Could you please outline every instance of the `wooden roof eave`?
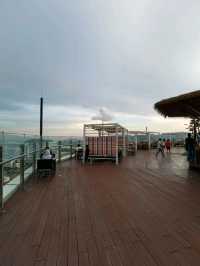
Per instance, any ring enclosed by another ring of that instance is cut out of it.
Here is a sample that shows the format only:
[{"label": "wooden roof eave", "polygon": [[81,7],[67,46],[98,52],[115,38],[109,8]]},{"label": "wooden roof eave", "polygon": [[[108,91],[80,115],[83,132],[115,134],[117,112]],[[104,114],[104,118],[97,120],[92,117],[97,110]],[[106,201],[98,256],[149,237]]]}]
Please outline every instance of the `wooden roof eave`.
[{"label": "wooden roof eave", "polygon": [[195,92],[182,95],[175,97],[169,98],[156,103],[154,107],[159,113],[165,117],[176,117],[195,118],[199,118],[200,116],[200,90]]}]

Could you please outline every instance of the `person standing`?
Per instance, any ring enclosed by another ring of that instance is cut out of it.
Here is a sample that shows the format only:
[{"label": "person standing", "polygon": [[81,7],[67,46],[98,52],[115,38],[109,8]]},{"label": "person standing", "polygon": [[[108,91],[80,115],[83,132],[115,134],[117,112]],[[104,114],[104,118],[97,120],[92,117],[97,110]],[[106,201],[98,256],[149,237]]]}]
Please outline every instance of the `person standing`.
[{"label": "person standing", "polygon": [[85,152],[85,161],[88,161],[90,150],[89,149],[89,145],[86,145]]},{"label": "person standing", "polygon": [[193,137],[192,139],[191,133],[188,133],[188,137],[185,140],[185,146],[187,153],[187,157],[188,161],[192,162],[193,160],[194,162],[195,152],[195,141]]},{"label": "person standing", "polygon": [[165,146],[168,153],[170,153],[171,149],[171,144],[170,139],[167,139],[166,143],[165,141]]},{"label": "person standing", "polygon": [[75,150],[75,156],[76,160],[81,160],[83,152],[83,150],[81,146],[79,145],[81,144],[78,144]]}]

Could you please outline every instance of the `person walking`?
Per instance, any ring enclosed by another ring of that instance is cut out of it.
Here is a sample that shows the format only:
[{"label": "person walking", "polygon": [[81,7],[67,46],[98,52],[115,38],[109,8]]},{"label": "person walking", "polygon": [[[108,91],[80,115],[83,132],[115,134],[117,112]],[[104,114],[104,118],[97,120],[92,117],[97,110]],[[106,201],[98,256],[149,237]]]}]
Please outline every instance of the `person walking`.
[{"label": "person walking", "polygon": [[163,153],[166,147],[165,144],[166,142],[165,137],[162,141],[163,151]]},{"label": "person walking", "polygon": [[161,152],[162,157],[165,157],[164,152],[164,144],[162,140],[161,141],[161,137],[158,141],[157,146],[156,159]]}]

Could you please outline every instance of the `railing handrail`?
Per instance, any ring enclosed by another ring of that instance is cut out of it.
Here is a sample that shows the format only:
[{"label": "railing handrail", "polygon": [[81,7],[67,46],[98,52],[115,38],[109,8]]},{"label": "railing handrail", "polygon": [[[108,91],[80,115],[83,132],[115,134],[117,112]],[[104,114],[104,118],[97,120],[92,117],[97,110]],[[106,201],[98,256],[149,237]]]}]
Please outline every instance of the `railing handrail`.
[{"label": "railing handrail", "polygon": [[[30,165],[32,168],[31,169],[31,173],[28,173],[28,177],[29,177],[33,174],[37,173],[37,158],[41,157],[40,156],[39,153],[43,152],[45,149],[45,147],[39,147],[38,149],[37,142],[32,141],[32,148],[27,150],[25,150],[25,143],[19,144],[20,150],[20,154],[9,159],[3,159],[3,153],[4,145],[0,145],[0,214],[3,209],[5,200],[3,193],[4,187],[4,168],[6,172],[7,171],[5,165],[10,163],[11,162],[19,161],[19,167],[16,165],[19,170],[18,177],[19,175],[20,180],[19,184],[15,184],[13,191],[10,191],[8,195],[7,194],[6,199],[8,199],[10,195],[16,191],[20,186],[23,190],[25,186],[25,177],[25,172],[29,168],[25,168],[28,166],[30,169]],[[53,145],[49,145],[49,146],[52,150],[57,149],[56,155],[57,153],[56,160],[59,164],[62,160],[68,159],[72,159],[74,157],[75,149],[74,150],[75,145],[72,142],[68,144],[64,143],[63,144],[61,140]],[[61,148],[66,148],[64,147],[70,148],[69,151],[69,156],[64,155],[67,152]],[[25,162],[26,158],[28,158],[28,161],[33,161],[31,165]],[[62,153],[64,156],[62,158]],[[47,142],[47,144],[51,144],[49,143]],[[28,156],[32,155],[32,157]],[[11,168],[13,167],[11,164]],[[30,144],[29,147],[31,147]],[[11,177],[14,178],[16,177]]]},{"label": "railing handrail", "polygon": [[12,161],[14,161],[22,158],[28,155],[30,155],[41,151],[44,149],[40,149],[35,151],[29,152],[27,155],[26,153],[22,154],[19,155],[3,161],[1,163],[0,161],[0,165],[4,165],[10,163]]},{"label": "railing handrail", "polygon": [[[26,153],[18,155],[9,159],[5,160],[4,159],[1,163],[0,161],[0,166],[2,166],[11,162],[22,158],[28,155],[31,155],[42,151],[46,148],[42,148],[42,149],[35,150],[30,152],[27,155]],[[59,145],[54,145],[49,148],[56,148],[60,147],[73,146],[73,144],[57,144]],[[25,144],[20,144],[23,145]]]},{"label": "railing handrail", "polygon": [[[32,133],[23,131],[24,132],[18,132],[6,130],[0,130],[0,134],[2,134],[2,133],[6,135],[6,134],[11,135],[25,136],[36,137],[40,139],[40,135],[36,133]],[[76,135],[78,136],[67,136],[63,135],[59,136],[55,135],[45,135],[42,137],[47,138],[54,138],[58,140],[61,139],[59,140],[72,139],[82,139],[82,136]]]},{"label": "railing handrail", "polygon": [[26,156],[24,155],[26,154],[23,154],[19,155],[15,157],[5,160],[1,162],[0,161],[0,166],[3,165],[7,164],[18,159],[20,159]]},{"label": "railing handrail", "polygon": [[[25,143],[27,142],[23,143],[12,143],[0,144],[0,146],[5,146],[3,145],[9,146],[13,146],[28,145],[32,144],[35,142],[29,143]],[[54,145],[50,145],[51,147],[66,146],[72,146],[70,145],[74,146],[74,144],[70,144],[72,143],[68,144],[63,144],[59,145],[61,144]]]}]

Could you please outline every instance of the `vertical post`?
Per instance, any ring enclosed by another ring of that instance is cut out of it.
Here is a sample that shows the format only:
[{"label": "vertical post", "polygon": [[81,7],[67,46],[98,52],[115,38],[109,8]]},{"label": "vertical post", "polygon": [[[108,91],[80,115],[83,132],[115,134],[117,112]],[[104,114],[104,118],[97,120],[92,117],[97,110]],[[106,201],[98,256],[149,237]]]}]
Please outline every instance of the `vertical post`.
[{"label": "vertical post", "polygon": [[126,153],[126,157],[127,155],[127,153],[129,145],[129,131],[127,129],[126,134],[127,134],[126,137],[126,151],[125,149]]},{"label": "vertical post", "polygon": [[172,135],[170,133],[170,138],[171,148],[172,146]]},{"label": "vertical post", "polygon": [[25,165],[24,163],[25,159],[24,161],[25,154],[24,156],[25,150],[25,146],[23,143],[21,146],[20,144],[21,154],[22,155],[23,155],[20,159],[20,184],[22,188],[23,190],[24,188],[24,181]]},{"label": "vertical post", "polygon": [[0,211],[2,211],[4,206],[3,197],[3,165],[1,164],[3,161],[3,146],[0,146]]},{"label": "vertical post", "polygon": [[73,153],[72,148],[72,141],[71,139],[70,148],[70,159],[72,159],[72,151]]},{"label": "vertical post", "polygon": [[40,147],[42,150],[43,135],[43,99],[41,96],[40,101]]},{"label": "vertical post", "polygon": [[23,134],[23,138],[25,139],[23,141],[25,144],[26,140],[26,134]]},{"label": "vertical post", "polygon": [[2,147],[4,152],[6,152],[6,142],[5,133],[6,132],[2,131]]},{"label": "vertical post", "polygon": [[84,125],[83,130],[83,164],[85,164],[85,158],[86,144],[85,133],[86,135],[86,125]]},{"label": "vertical post", "polygon": [[37,158],[36,154],[37,150],[36,152],[36,142],[34,142],[33,145],[33,173],[35,176],[36,172],[36,156]]},{"label": "vertical post", "polygon": [[135,136],[135,150],[137,153],[138,147],[138,142],[137,133]]},{"label": "vertical post", "polygon": [[198,120],[194,119],[194,139],[196,143],[197,135],[197,125],[196,121]]},{"label": "vertical post", "polygon": [[127,156],[126,155],[126,147],[125,149],[126,145],[126,142],[125,129],[123,129],[123,134],[122,132],[123,136],[122,134],[123,140],[123,157]]},{"label": "vertical post", "polygon": [[116,125],[116,165],[118,165],[119,161],[118,147],[118,128]]},{"label": "vertical post", "polygon": [[62,153],[61,155],[62,152],[61,150],[62,146],[62,142],[60,140],[58,143],[58,162],[61,162]]},{"label": "vertical post", "polygon": [[149,152],[151,149],[151,135],[152,134],[148,133],[148,146]]}]

